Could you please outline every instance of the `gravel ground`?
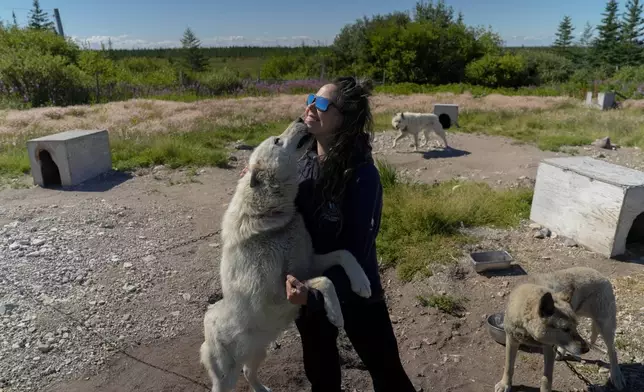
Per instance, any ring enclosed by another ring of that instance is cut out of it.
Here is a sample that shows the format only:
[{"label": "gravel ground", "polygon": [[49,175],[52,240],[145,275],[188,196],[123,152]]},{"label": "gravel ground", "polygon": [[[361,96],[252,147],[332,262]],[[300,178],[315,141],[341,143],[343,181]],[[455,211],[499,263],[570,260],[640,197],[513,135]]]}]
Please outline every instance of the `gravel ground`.
[{"label": "gravel ground", "polygon": [[[202,316],[209,296],[218,291],[217,270],[220,220],[248,151],[238,151],[235,170],[203,169],[195,175],[190,171],[171,171],[161,167],[134,173],[133,179],[112,174],[67,192],[36,188],[0,190],[0,392],[37,391],[201,391],[209,382],[198,362]],[[466,266],[406,285],[397,280],[392,270],[383,272],[390,309],[404,365],[416,385],[426,391],[489,391],[501,375],[504,348],[489,339],[484,322],[486,315],[503,308],[507,292],[523,278],[511,276],[486,277],[473,273]],[[528,273],[582,264],[592,266],[612,277],[616,287],[620,309],[620,360],[631,383],[642,376],[644,349],[641,345],[644,289],[635,277],[643,272],[641,262],[623,263],[607,260],[552,235],[539,236],[527,224],[515,230],[473,230],[481,240],[473,249],[507,249]],[[502,138],[459,134],[447,135],[452,146],[462,152],[453,157],[436,151],[416,154],[407,150],[404,142],[396,153],[387,148],[395,135],[391,132],[377,135],[376,152],[419,181],[430,182],[458,177],[486,181],[498,187],[533,183],[539,159],[564,154],[546,152]],[[274,391],[306,391],[308,385],[303,374],[298,333],[291,328],[274,346],[262,373]],[[369,377],[345,338],[341,342],[344,382],[347,391],[357,392],[370,390]],[[465,315],[457,317],[419,306],[416,295],[440,292],[469,299]],[[542,363],[541,357],[522,354],[517,366],[517,382],[531,386],[538,385]],[[558,391],[586,390],[585,384],[562,363],[557,363],[555,385]],[[635,167],[642,167],[641,154],[637,150],[620,149],[603,151],[604,159]],[[576,365],[586,377],[598,383],[606,382],[605,370],[590,360]],[[579,154],[597,155],[596,148],[578,149]],[[242,381],[236,391],[247,391],[247,385]],[[603,354],[592,353],[592,358],[604,358]]]}]

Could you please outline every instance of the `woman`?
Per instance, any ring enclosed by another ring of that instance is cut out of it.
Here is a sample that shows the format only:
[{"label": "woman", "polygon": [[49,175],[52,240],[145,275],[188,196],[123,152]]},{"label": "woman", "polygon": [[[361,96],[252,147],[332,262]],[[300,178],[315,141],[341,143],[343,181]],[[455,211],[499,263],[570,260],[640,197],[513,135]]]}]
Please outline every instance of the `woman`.
[{"label": "woman", "polygon": [[[309,95],[304,119],[315,139],[313,147],[300,163],[302,178],[296,203],[310,233],[316,253],[325,253],[344,248],[352,253],[365,271],[371,282],[372,298],[365,299],[352,292],[349,280],[341,266],[332,267],[324,273],[334,284],[341,303],[347,335],[371,375],[375,392],[415,392],[414,388],[402,366],[379,275],[375,244],[381,218],[382,190],[379,174],[371,156],[372,119],[369,102],[370,88],[351,77],[345,77],[324,86],[317,93]],[[286,283],[287,298],[293,303],[303,305],[296,323],[302,339],[305,372],[312,385],[312,392],[341,392],[341,373],[338,349],[336,343],[338,331],[326,318],[322,297],[319,291],[307,288],[293,276],[288,276]]]}]

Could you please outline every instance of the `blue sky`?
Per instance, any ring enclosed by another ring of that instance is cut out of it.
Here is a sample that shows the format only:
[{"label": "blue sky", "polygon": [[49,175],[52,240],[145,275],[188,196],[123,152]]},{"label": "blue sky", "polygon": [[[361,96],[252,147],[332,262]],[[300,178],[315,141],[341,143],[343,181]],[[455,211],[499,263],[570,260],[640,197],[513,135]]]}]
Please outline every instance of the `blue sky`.
[{"label": "blue sky", "polygon": [[[325,0],[321,1],[269,0],[40,0],[41,7],[51,14],[54,7],[59,9],[66,35],[89,42],[96,47],[111,37],[114,47],[125,48],[161,46],[177,46],[185,27],[190,26],[205,46],[299,44],[303,41],[310,43],[317,41],[331,43],[342,26],[366,15],[413,9],[416,0]],[[504,39],[508,45],[542,45],[551,43],[558,24],[564,14],[570,15],[576,27],[575,33],[580,34],[587,20],[595,26],[599,21],[607,0],[446,0],[447,4],[464,13],[466,24],[492,26]],[[33,0],[0,0],[0,19],[10,22],[13,9],[20,25],[25,23]]]}]

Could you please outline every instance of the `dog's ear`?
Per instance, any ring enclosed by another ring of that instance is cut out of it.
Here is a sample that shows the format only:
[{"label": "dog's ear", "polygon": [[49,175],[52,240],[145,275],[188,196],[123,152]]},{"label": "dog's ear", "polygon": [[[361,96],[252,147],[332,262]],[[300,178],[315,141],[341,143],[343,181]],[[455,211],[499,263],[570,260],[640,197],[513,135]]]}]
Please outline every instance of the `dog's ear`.
[{"label": "dog's ear", "polygon": [[553,315],[555,311],[555,305],[553,297],[551,293],[547,291],[541,298],[539,305],[539,313],[540,317],[544,318],[549,317]]},{"label": "dog's ear", "polygon": [[400,114],[400,118],[403,119],[404,119],[404,114],[402,111]]},{"label": "dog's ear", "polygon": [[253,188],[258,186],[261,182],[259,179],[259,175],[260,169],[255,168],[251,168],[250,171],[250,187]]}]

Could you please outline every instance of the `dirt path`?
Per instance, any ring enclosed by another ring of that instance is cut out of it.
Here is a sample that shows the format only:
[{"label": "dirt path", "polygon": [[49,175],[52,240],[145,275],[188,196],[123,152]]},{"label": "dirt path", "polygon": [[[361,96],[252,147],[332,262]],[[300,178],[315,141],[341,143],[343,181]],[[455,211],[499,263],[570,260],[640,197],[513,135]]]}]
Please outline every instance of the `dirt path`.
[{"label": "dirt path", "polygon": [[[232,193],[238,170],[202,169],[196,177],[185,171],[172,172],[159,167],[129,179],[112,177],[113,186],[100,189],[91,183],[76,191],[61,192],[37,188],[0,191],[0,251],[7,256],[0,263],[0,302],[17,304],[12,314],[0,316],[0,392],[45,390],[54,392],[143,391],[203,391],[209,382],[198,361],[202,316],[209,295],[218,288],[216,269],[220,246],[217,231],[224,208]],[[421,391],[491,391],[502,374],[504,348],[492,340],[485,329],[485,317],[502,309],[508,291],[526,276],[484,276],[473,273],[464,260],[460,265],[421,281],[403,285],[390,270],[382,275],[405,369]],[[563,154],[545,152],[501,138],[459,134],[449,135],[455,156],[406,152],[408,141],[399,144],[399,152],[391,152],[392,133],[379,134],[375,142],[376,153],[423,182],[460,177],[486,181],[498,187],[534,180],[539,159]],[[607,260],[577,247],[566,247],[560,238],[536,239],[526,226],[509,231],[475,230],[480,239],[475,249],[507,249],[527,273],[583,264],[594,267],[613,278],[640,273],[644,270],[640,263]],[[275,391],[306,391],[308,386],[301,363],[301,351],[296,329],[289,329],[271,351],[260,376]],[[370,380],[347,341],[342,339],[344,390],[359,392],[370,390]],[[522,353],[518,361],[515,379],[519,391],[536,391],[542,369],[542,356]],[[456,317],[419,305],[417,296],[440,292],[468,299],[463,317]],[[560,361],[555,365],[555,390],[560,391],[585,390],[586,384]],[[585,356],[580,372],[595,383],[607,377],[592,361],[607,358],[594,350]],[[642,164],[637,151],[606,151],[607,159],[621,159],[632,167]],[[149,254],[181,241],[211,233],[209,238],[151,256]],[[620,351],[621,362],[642,362],[641,352]],[[634,381],[643,366],[624,365],[626,377]],[[55,306],[80,321],[78,325],[44,305]],[[643,319],[644,309],[625,320],[633,324]],[[247,384],[242,379],[236,391],[248,392]],[[238,152],[240,166],[248,152]],[[580,153],[597,154],[592,149]],[[132,358],[115,350],[125,350]]]}]

